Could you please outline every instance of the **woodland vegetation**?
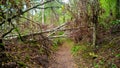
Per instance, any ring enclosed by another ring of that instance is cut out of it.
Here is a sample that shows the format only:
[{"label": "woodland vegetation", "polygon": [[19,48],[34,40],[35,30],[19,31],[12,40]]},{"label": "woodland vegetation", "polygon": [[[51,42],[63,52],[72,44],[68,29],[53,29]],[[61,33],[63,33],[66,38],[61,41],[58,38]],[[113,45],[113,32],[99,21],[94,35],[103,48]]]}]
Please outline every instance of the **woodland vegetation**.
[{"label": "woodland vegetation", "polygon": [[[75,63],[78,66],[75,68],[120,68],[120,0],[0,0],[0,68],[52,68],[51,64],[55,62],[53,57],[52,57],[62,44],[69,45],[71,45],[66,43],[71,43],[72,47],[71,48],[71,53],[73,56]],[[56,68],[60,68],[58,67],[53,67]]]}]

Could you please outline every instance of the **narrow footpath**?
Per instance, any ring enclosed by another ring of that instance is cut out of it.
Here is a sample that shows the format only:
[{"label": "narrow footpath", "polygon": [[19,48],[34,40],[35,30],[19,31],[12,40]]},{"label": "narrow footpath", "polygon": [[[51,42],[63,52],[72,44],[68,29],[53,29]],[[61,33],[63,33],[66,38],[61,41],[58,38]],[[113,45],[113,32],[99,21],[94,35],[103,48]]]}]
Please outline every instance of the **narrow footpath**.
[{"label": "narrow footpath", "polygon": [[57,52],[56,52],[54,56],[55,62],[51,64],[51,67],[49,68],[77,68],[72,55],[71,52],[72,45],[70,43],[66,42],[64,43],[63,44],[63,45],[59,47]]}]

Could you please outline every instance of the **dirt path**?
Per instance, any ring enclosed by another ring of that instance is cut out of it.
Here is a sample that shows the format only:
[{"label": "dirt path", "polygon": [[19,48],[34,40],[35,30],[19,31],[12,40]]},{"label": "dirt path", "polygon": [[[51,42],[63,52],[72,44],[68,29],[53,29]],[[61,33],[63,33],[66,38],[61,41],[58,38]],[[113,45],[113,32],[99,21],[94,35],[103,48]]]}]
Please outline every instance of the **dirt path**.
[{"label": "dirt path", "polygon": [[60,46],[58,50],[55,54],[54,57],[55,55],[55,61],[57,62],[53,63],[52,64],[50,68],[77,68],[74,62],[73,57],[71,53],[71,50],[72,46],[68,44],[70,43],[66,42],[61,46]]}]

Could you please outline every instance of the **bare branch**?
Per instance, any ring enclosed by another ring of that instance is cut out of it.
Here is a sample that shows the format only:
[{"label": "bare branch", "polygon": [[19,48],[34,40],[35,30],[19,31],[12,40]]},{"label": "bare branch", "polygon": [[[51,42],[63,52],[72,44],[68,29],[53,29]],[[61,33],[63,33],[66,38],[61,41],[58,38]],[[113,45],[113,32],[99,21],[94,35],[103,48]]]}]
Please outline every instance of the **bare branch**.
[{"label": "bare branch", "polygon": [[48,9],[51,8],[49,9],[54,8],[62,8],[58,6],[53,6],[51,7],[44,7],[46,8],[39,7],[36,9]]},{"label": "bare branch", "polygon": [[50,36],[56,32],[56,31],[66,25],[68,23],[65,23],[53,29],[53,32],[47,36]]},{"label": "bare branch", "polygon": [[5,19],[7,20],[2,21],[2,23],[0,23],[0,26],[6,22],[4,21],[9,21],[15,18],[20,16],[21,15],[22,15],[27,12],[31,10],[40,6],[48,3],[53,1],[55,0],[51,0],[47,1],[41,4],[39,4],[28,9],[19,13],[20,14],[14,15],[12,17]]},{"label": "bare branch", "polygon": [[55,0],[50,0],[45,2],[41,4],[38,4],[38,5],[31,7],[33,8],[30,8],[24,11],[23,11],[22,15],[23,14],[31,10],[40,6],[48,3],[53,1]]},{"label": "bare branch", "polygon": [[36,23],[36,22],[25,17],[20,16],[20,18],[23,18],[34,23]]},{"label": "bare branch", "polygon": [[66,35],[59,35],[57,36],[50,36],[49,39],[58,38],[66,38],[68,36]]},{"label": "bare branch", "polygon": [[11,29],[7,32],[3,34],[1,38],[3,38],[7,35],[12,32],[13,29],[14,31],[14,28]]},{"label": "bare branch", "polygon": [[18,34],[18,39],[19,37],[21,41],[23,41],[22,37],[19,31],[12,22],[10,22],[11,24]]},{"label": "bare branch", "polygon": [[[30,34],[25,35],[21,35],[21,37],[33,36],[42,34],[47,33],[54,32],[54,29],[50,30],[48,30],[40,32],[38,32]],[[61,29],[57,29],[57,31],[55,32],[62,31],[70,31],[68,30],[72,31],[70,30],[75,30],[86,27],[84,26],[79,26],[81,27],[73,28]],[[18,35],[13,35],[11,36],[6,36],[5,38],[13,37],[10,39],[14,38],[18,38]],[[89,28],[92,28],[94,26],[89,26]],[[49,35],[49,37],[50,37],[50,36]]]}]

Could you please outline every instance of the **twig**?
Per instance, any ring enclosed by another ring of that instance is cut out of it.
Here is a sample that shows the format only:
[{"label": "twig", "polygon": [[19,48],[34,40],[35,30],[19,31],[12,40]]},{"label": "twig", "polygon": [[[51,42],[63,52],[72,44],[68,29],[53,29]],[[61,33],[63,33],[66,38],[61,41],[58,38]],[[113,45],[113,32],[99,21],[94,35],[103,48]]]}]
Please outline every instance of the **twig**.
[{"label": "twig", "polygon": [[67,24],[68,23],[65,23],[53,29],[54,33],[53,31],[52,33],[48,35],[48,37],[55,33],[56,31]]},{"label": "twig", "polygon": [[8,32],[4,33],[1,38],[3,38],[8,34],[12,32],[13,29],[14,31],[14,28],[11,28]]},{"label": "twig", "polygon": [[15,18],[20,16],[21,15],[22,15],[27,12],[33,9],[38,7],[39,6],[43,5],[50,2],[54,1],[55,0],[50,0],[48,1],[47,1],[41,4],[39,4],[28,9],[18,14],[11,16],[13,17],[7,18],[7,19],[2,21],[2,23],[0,23],[0,26],[6,22],[4,21],[9,21]]},{"label": "twig", "polygon": [[51,7],[44,7],[46,8],[39,7],[36,9],[46,9],[51,8],[49,9],[54,8],[62,8],[58,6],[53,6]]},{"label": "twig", "polygon": [[18,32],[18,37],[19,37],[21,41],[23,41],[22,37],[19,31],[12,22],[10,22],[14,29],[16,29],[17,34]]},{"label": "twig", "polygon": [[20,18],[23,18],[30,21],[34,23],[36,23],[36,22],[25,17],[20,16]]},{"label": "twig", "polygon": [[59,35],[57,36],[50,36],[49,39],[58,38],[66,38],[68,36],[66,35]]},{"label": "twig", "polygon": [[55,0],[50,0],[48,1],[47,1],[41,4],[39,4],[35,6],[33,6],[33,7],[28,9],[23,12],[23,14],[31,10],[32,9],[37,8],[37,7],[45,4],[51,2]]}]

